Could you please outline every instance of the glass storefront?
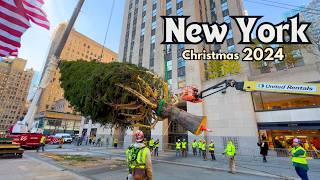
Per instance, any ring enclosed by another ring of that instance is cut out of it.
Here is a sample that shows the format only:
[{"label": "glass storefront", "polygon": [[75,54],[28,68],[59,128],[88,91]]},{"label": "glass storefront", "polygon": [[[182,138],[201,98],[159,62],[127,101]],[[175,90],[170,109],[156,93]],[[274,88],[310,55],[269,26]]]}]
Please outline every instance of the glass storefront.
[{"label": "glass storefront", "polygon": [[279,93],[257,92],[252,92],[252,97],[255,109],[255,111],[259,111],[278,110],[286,109],[305,108],[309,108],[320,107],[320,96],[305,95],[291,94]]},{"label": "glass storefront", "polygon": [[315,150],[315,149],[320,150],[320,129],[316,129],[312,130],[313,129],[307,130],[259,130],[259,133],[261,137],[263,135],[267,137],[269,144],[270,147],[273,148],[285,149],[289,148],[292,144],[292,140],[295,138],[299,138],[303,143],[304,148],[310,151]]}]

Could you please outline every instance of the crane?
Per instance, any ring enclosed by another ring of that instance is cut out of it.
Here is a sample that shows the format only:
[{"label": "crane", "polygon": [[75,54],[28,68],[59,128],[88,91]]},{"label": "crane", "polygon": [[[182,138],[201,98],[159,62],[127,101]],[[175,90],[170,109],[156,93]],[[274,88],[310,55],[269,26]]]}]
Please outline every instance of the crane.
[{"label": "crane", "polygon": [[[37,111],[38,105],[41,95],[43,91],[47,86],[52,78],[54,72],[58,66],[60,61],[60,56],[65,45],[69,35],[72,29],[81,9],[82,5],[83,5],[85,0],[79,0],[77,5],[65,30],[61,39],[60,39],[59,43],[52,56],[53,57],[49,57],[49,61],[41,79],[39,86],[37,89],[27,113],[23,119],[22,121],[17,121],[14,125],[12,129],[12,133],[26,133],[30,131],[34,133],[38,131],[37,127],[36,129],[36,124],[34,124],[34,118]],[[41,130],[38,132],[42,134]]]},{"label": "crane", "polygon": [[196,86],[189,86],[183,89],[181,98],[186,101],[194,103],[199,103],[203,102],[203,99],[216,93],[220,92],[225,93],[227,88],[232,87],[238,90],[248,92],[260,91],[262,92],[285,93],[293,94],[316,95],[320,95],[320,83],[306,83],[284,82],[270,82],[248,81],[238,81],[232,79],[226,80],[221,82],[199,92]]}]

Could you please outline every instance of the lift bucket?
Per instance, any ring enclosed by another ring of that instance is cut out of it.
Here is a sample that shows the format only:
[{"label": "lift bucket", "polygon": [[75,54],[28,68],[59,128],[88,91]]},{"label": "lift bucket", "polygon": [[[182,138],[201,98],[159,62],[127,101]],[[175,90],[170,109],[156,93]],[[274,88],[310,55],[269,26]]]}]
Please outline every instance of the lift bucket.
[{"label": "lift bucket", "polygon": [[196,135],[200,135],[203,131],[209,130],[206,127],[206,123],[207,119],[206,116],[199,116],[193,115],[185,111],[173,106],[166,106],[166,105],[162,108],[161,113],[161,117],[166,118],[168,118],[173,121],[178,123],[179,124],[184,128],[192,133]]}]

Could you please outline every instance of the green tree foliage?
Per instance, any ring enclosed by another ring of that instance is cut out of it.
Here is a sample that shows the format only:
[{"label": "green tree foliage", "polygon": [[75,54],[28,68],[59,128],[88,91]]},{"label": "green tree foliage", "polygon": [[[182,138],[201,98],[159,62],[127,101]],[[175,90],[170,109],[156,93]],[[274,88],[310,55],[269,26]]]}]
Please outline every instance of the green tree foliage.
[{"label": "green tree foliage", "polygon": [[209,79],[213,79],[226,76],[239,73],[240,71],[241,70],[239,61],[233,60],[223,60],[221,61],[215,60],[208,62],[208,75]]},{"label": "green tree foliage", "polygon": [[152,102],[158,102],[157,96],[152,96],[147,88],[160,89],[162,88],[161,80],[154,77],[153,73],[148,73],[147,69],[130,64],[115,62],[105,64],[103,63],[91,61],[91,62],[77,60],[79,61],[62,61],[60,65],[61,79],[60,77],[61,86],[64,90],[64,96],[76,110],[84,116],[90,117],[93,121],[106,125],[121,127],[129,127],[133,123],[126,114],[131,114],[138,115],[142,113],[145,113],[143,117],[145,117],[141,123],[148,125],[152,116],[151,111],[148,111],[149,107],[137,96],[125,90],[119,84],[129,87],[142,94]]}]

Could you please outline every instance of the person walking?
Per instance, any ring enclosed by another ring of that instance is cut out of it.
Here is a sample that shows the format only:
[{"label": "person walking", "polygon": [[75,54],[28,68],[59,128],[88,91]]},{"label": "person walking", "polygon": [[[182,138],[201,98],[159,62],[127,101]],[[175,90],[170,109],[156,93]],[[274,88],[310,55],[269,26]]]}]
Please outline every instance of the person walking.
[{"label": "person walking", "polygon": [[150,150],[144,143],[144,135],[142,131],[141,130],[137,130],[135,134],[135,137],[136,141],[133,146],[133,148],[130,159],[132,164],[131,169],[132,167],[132,175],[134,180],[153,180],[152,163]]},{"label": "person walking", "polygon": [[307,154],[307,153],[305,149],[301,146],[301,142],[298,138],[294,138],[296,139],[293,139],[293,146],[291,150],[290,149],[290,153],[292,157],[291,159],[296,172],[299,177],[303,180],[308,180],[308,178],[307,171],[309,170],[308,163],[307,158],[306,160]]},{"label": "person walking", "polygon": [[202,141],[200,138],[198,144],[199,155],[201,158],[202,154]]},{"label": "person walking", "polygon": [[225,150],[223,154],[226,154],[228,158],[229,164],[229,172],[233,174],[235,173],[235,161],[236,149],[232,141],[230,140],[229,140]]},{"label": "person walking", "polygon": [[63,135],[60,139],[59,146],[59,148],[63,148],[64,141],[64,137]]},{"label": "person walking", "polygon": [[209,145],[209,151],[211,155],[211,159],[214,160],[216,160],[214,152],[214,144],[212,140],[211,141]]},{"label": "person walking", "polygon": [[197,152],[198,144],[196,140],[194,140],[192,144],[193,156],[197,156]]},{"label": "person walking", "polygon": [[269,146],[265,136],[262,136],[262,138],[261,142],[257,143],[260,148],[260,153],[263,157],[263,162],[266,163],[267,161],[266,157],[268,154]]},{"label": "person walking", "polygon": [[182,157],[187,157],[187,143],[185,139],[183,139],[183,141],[181,143]]},{"label": "person walking", "polygon": [[46,141],[46,136],[42,135],[42,136],[40,140],[40,144],[37,149],[37,151],[38,153],[40,148],[41,148],[43,153],[44,151],[44,149]]},{"label": "person walking", "polygon": [[149,148],[151,152],[151,154],[153,154],[154,146],[155,142],[153,138],[151,138],[149,142]]},{"label": "person walking", "polygon": [[181,143],[179,138],[176,143],[176,157],[182,156],[181,155]]},{"label": "person walking", "polygon": [[155,143],[155,145],[154,156],[158,157],[159,156],[158,151],[159,151],[160,143],[159,139],[157,139]]},{"label": "person walking", "polygon": [[118,144],[118,138],[116,137],[114,137],[113,142],[114,148],[117,148]]},{"label": "person walking", "polygon": [[207,156],[206,152],[207,148],[207,145],[205,140],[202,141],[201,149],[203,160],[206,161],[207,160]]}]

